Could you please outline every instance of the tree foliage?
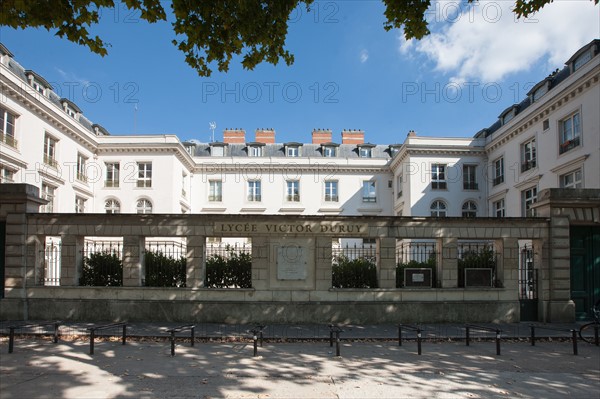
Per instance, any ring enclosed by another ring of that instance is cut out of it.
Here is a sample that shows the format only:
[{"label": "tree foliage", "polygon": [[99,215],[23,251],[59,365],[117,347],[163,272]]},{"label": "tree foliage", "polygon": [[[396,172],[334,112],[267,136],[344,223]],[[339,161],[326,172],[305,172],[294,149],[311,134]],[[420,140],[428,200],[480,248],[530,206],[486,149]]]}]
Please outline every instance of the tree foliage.
[{"label": "tree foliage", "polygon": [[[174,0],[169,3],[175,20],[172,24],[176,37],[173,42],[185,55],[186,62],[202,76],[210,76],[214,63],[220,71],[227,72],[233,56],[241,56],[243,67],[251,70],[260,63],[267,62],[276,65],[282,59],[288,66],[294,62],[294,57],[285,47],[290,15],[296,7],[303,6],[309,11],[313,0]],[[15,28],[43,28],[71,41],[87,47],[93,52],[105,56],[109,45],[97,36],[92,36],[87,29],[98,23],[101,10],[115,7],[115,0],[1,0],[0,5],[0,26]],[[384,30],[403,29],[406,39],[419,39],[429,34],[428,24],[424,16],[431,5],[431,0],[382,0],[385,6]],[[121,0],[129,10],[141,12],[141,19],[154,23],[167,20],[167,14],[160,0]],[[517,17],[527,17],[554,0],[516,0],[514,10]],[[600,0],[590,0],[597,4]]]}]

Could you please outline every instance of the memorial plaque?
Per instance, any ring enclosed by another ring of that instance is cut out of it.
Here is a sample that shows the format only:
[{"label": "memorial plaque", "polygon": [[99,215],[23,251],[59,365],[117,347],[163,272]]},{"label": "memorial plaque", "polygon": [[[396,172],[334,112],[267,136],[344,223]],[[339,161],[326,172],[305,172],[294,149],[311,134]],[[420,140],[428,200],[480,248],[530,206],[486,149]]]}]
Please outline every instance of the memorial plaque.
[{"label": "memorial plaque", "polygon": [[492,287],[492,268],[464,268],[465,276],[465,287]]},{"label": "memorial plaque", "polygon": [[405,286],[413,288],[432,288],[432,270],[428,268],[404,268],[405,276]]},{"label": "memorial plaque", "polygon": [[282,246],[277,247],[277,280],[305,280],[307,277],[307,255],[308,251],[306,247],[294,244]]}]

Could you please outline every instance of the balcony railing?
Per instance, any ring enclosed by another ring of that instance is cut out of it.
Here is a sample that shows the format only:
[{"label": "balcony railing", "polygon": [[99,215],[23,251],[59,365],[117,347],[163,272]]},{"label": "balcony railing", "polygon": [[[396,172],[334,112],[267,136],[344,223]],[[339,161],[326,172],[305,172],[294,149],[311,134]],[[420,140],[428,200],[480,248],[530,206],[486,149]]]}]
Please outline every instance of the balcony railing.
[{"label": "balcony railing", "polygon": [[521,164],[521,172],[524,172],[528,170],[532,169],[536,167],[536,161],[534,158],[533,160],[529,160],[522,163]]},{"label": "balcony railing", "polygon": [[76,177],[77,179],[78,180],[82,182],[87,183],[88,179],[86,175],[84,173],[78,172]]},{"label": "balcony railing", "polygon": [[11,136],[4,133],[0,133],[0,142],[4,143],[9,146],[15,148],[17,148],[18,141],[13,137],[15,136]]},{"label": "balcony railing", "polygon": [[504,182],[504,175],[502,175],[495,177],[493,180],[493,185],[495,186]]},{"label": "balcony railing", "polygon": [[562,154],[580,145],[580,139],[579,137],[575,137],[574,139],[568,140],[563,143],[561,143],[559,149],[559,153]]},{"label": "balcony railing", "polygon": [[44,154],[43,161],[45,164],[53,167],[57,167],[58,166],[58,162],[52,157],[51,157],[46,154]]},{"label": "balcony railing", "polygon": [[474,182],[463,182],[463,189],[466,190],[478,190],[478,184]]}]

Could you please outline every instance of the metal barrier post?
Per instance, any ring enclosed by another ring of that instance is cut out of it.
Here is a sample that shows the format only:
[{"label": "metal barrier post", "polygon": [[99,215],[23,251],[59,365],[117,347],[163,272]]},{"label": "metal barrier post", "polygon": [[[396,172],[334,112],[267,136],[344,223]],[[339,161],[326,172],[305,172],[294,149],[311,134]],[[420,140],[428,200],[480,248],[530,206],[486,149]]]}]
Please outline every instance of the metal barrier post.
[{"label": "metal barrier post", "polygon": [[496,331],[496,353],[497,355],[501,355],[500,342],[501,332],[498,328]]},{"label": "metal barrier post", "polygon": [[419,327],[417,330],[417,337],[418,351],[418,355],[420,355],[422,354],[421,341],[421,337],[422,337],[421,333],[421,329]]},{"label": "metal barrier post", "polygon": [[257,331],[255,330],[253,330],[253,346],[254,350],[253,355],[255,358],[257,355]]},{"label": "metal barrier post", "polygon": [[8,353],[13,353],[14,345],[14,333],[15,327],[11,326],[9,328],[9,342]]},{"label": "metal barrier post", "polygon": [[398,328],[398,345],[401,346],[402,346],[402,325],[400,324]]},{"label": "metal barrier post", "polygon": [[573,353],[574,355],[578,355],[577,337],[577,332],[574,328],[572,331],[571,329],[572,334],[573,348]]},{"label": "metal barrier post", "polygon": [[534,325],[530,325],[530,330],[531,334],[530,336],[531,346],[535,346],[535,327]]},{"label": "metal barrier post", "polygon": [[125,345],[126,343],[126,324],[123,324],[122,329],[122,345]]},{"label": "metal barrier post", "polygon": [[95,334],[95,330],[93,327],[90,331],[90,355],[93,355],[94,353],[94,344]]},{"label": "metal barrier post", "polygon": [[335,331],[336,337],[336,356],[338,357],[342,356],[340,354],[340,333],[339,329]]},{"label": "metal barrier post", "polygon": [[54,343],[58,343],[58,337],[59,327],[59,323],[57,322],[55,323],[54,324],[54,337],[53,341]]},{"label": "metal barrier post", "polygon": [[333,328],[333,324],[331,324],[329,325],[330,331],[330,337],[329,339],[330,347],[333,347],[333,333],[334,335]]},{"label": "metal barrier post", "polygon": [[468,326],[466,326],[466,346],[469,346],[470,332],[470,327]]},{"label": "metal barrier post", "polygon": [[171,330],[170,340],[171,342],[171,356],[175,356],[175,331],[173,330]]},{"label": "metal barrier post", "polygon": [[195,334],[194,330],[195,326],[192,326],[191,329],[191,344],[192,348],[194,346],[195,338]]}]

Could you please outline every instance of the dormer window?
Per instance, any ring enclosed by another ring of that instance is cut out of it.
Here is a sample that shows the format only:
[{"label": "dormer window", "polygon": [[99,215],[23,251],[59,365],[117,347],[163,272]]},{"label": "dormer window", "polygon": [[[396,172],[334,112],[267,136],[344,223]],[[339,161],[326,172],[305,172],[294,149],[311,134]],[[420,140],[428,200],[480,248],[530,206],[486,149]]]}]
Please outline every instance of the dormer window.
[{"label": "dormer window", "polygon": [[358,151],[359,157],[364,158],[371,158],[372,156],[372,150],[374,146],[375,145],[369,144],[358,145]]},{"label": "dormer window", "polygon": [[61,101],[62,106],[63,104],[63,109],[68,115],[77,120],[78,120],[78,116],[81,112],[81,110],[71,101],[65,98],[61,99]]},{"label": "dormer window", "polygon": [[337,155],[337,150],[338,144],[332,143],[325,143],[323,144],[322,145],[322,153],[323,157],[336,157]]},{"label": "dormer window", "polygon": [[573,72],[574,72],[579,69],[588,62],[592,59],[592,49],[589,49],[574,60],[573,65]]},{"label": "dormer window", "polygon": [[210,143],[210,152],[211,156],[216,157],[221,157],[226,155],[226,149],[227,145],[226,143],[216,142],[212,142],[214,143]]},{"label": "dormer window", "polygon": [[549,89],[550,82],[549,80],[545,80],[535,85],[537,86],[534,86],[530,93],[531,98],[532,102],[540,101],[539,100],[540,98],[547,93]]},{"label": "dormer window", "polygon": [[48,96],[48,90],[52,90],[52,86],[42,77],[33,71],[31,70],[26,70],[25,75],[27,76],[28,82],[35,90],[45,96]]},{"label": "dormer window", "polygon": [[502,125],[506,124],[516,116],[518,106],[516,105],[512,105],[512,106],[506,109],[500,114],[499,118]]},{"label": "dormer window", "polygon": [[301,156],[301,144],[299,143],[286,143],[285,146],[285,153],[286,157],[297,157]]},{"label": "dormer window", "polygon": [[248,156],[251,157],[262,157],[263,153],[263,148],[265,144],[263,143],[248,143],[247,142],[246,147],[248,147]]}]

